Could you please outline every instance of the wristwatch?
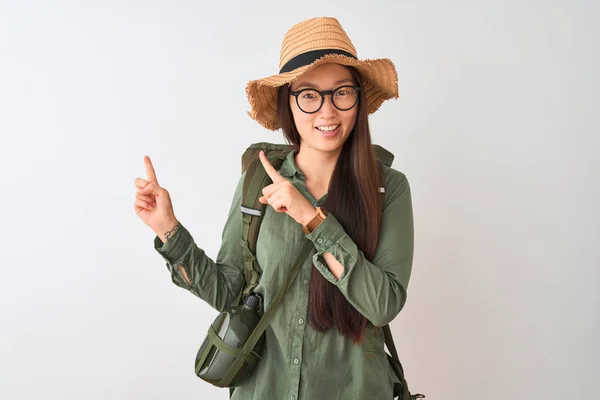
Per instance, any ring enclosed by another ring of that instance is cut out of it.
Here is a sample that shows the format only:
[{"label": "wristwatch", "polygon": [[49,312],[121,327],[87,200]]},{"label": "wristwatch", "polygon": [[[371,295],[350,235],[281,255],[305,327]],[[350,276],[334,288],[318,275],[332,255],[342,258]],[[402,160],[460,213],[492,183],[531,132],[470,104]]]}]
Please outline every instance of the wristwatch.
[{"label": "wristwatch", "polygon": [[302,227],[303,231],[307,234],[309,234],[316,229],[316,228],[320,223],[324,221],[327,216],[328,212],[320,207],[316,207],[316,214],[314,218],[312,220]]}]

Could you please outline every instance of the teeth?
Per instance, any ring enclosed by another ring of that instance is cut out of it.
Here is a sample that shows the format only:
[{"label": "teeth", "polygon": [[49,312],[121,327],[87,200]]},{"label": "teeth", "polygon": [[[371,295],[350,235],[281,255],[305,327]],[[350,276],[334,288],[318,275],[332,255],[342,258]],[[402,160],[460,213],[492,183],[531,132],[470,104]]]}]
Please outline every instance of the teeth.
[{"label": "teeth", "polygon": [[338,123],[338,125],[324,126],[320,126],[316,128],[325,131],[331,131],[336,129],[339,125]]}]

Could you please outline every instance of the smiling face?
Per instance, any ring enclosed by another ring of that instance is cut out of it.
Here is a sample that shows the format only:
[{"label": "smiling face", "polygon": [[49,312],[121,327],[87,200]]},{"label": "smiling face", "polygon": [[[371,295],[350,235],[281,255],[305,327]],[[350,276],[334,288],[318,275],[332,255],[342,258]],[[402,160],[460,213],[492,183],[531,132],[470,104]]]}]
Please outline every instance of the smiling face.
[{"label": "smiling face", "polygon": [[[339,152],[353,129],[356,119],[358,107],[358,103],[349,110],[341,111],[333,105],[331,96],[326,94],[322,107],[316,112],[311,114],[303,112],[298,106],[295,98],[290,95],[290,105],[296,128],[301,138],[301,146],[307,146],[318,151],[329,152]],[[356,85],[349,70],[341,65],[333,63],[327,63],[318,66],[300,78],[291,85],[290,90],[297,91],[307,88],[316,89],[322,91],[333,90],[345,85],[355,86]]]}]

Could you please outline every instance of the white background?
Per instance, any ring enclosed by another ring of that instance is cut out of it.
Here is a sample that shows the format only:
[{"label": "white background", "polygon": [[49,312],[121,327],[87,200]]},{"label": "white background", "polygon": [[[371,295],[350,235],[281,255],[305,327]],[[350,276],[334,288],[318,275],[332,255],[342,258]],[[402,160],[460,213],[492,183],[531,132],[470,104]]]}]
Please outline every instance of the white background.
[{"label": "white background", "polygon": [[600,399],[600,301],[599,122],[598,5],[591,1],[301,1],[224,1],[203,5],[198,1],[0,1],[0,240],[4,247],[0,283],[0,397],[4,399],[227,399],[227,391],[204,383],[193,375],[194,356],[216,312],[196,297],[172,284],[163,259],[153,248],[154,233],[134,214],[134,178],[144,176],[143,155],[152,157],[160,184],[170,191],[177,216],[191,232],[197,244],[214,258],[240,168],[240,154],[253,141],[283,142],[281,134],[267,131],[247,116],[246,81],[277,73],[280,45],[287,28],[314,16],[336,16],[355,44],[360,58],[389,57],[398,68],[400,99],[386,103],[370,120],[374,141],[395,153],[394,167],[407,175],[411,184],[416,228],[414,267],[406,306],[392,325],[411,389],[433,400]]}]

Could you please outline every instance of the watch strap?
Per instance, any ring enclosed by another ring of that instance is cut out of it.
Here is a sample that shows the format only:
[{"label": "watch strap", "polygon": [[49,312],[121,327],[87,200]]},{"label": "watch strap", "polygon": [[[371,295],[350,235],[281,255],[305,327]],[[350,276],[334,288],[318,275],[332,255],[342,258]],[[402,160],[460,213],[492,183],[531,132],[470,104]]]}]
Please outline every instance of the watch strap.
[{"label": "watch strap", "polygon": [[310,234],[312,232],[323,222],[327,215],[326,211],[320,208],[322,207],[317,207],[316,209],[316,213],[315,217],[304,226],[303,225],[303,230],[306,234]]}]

